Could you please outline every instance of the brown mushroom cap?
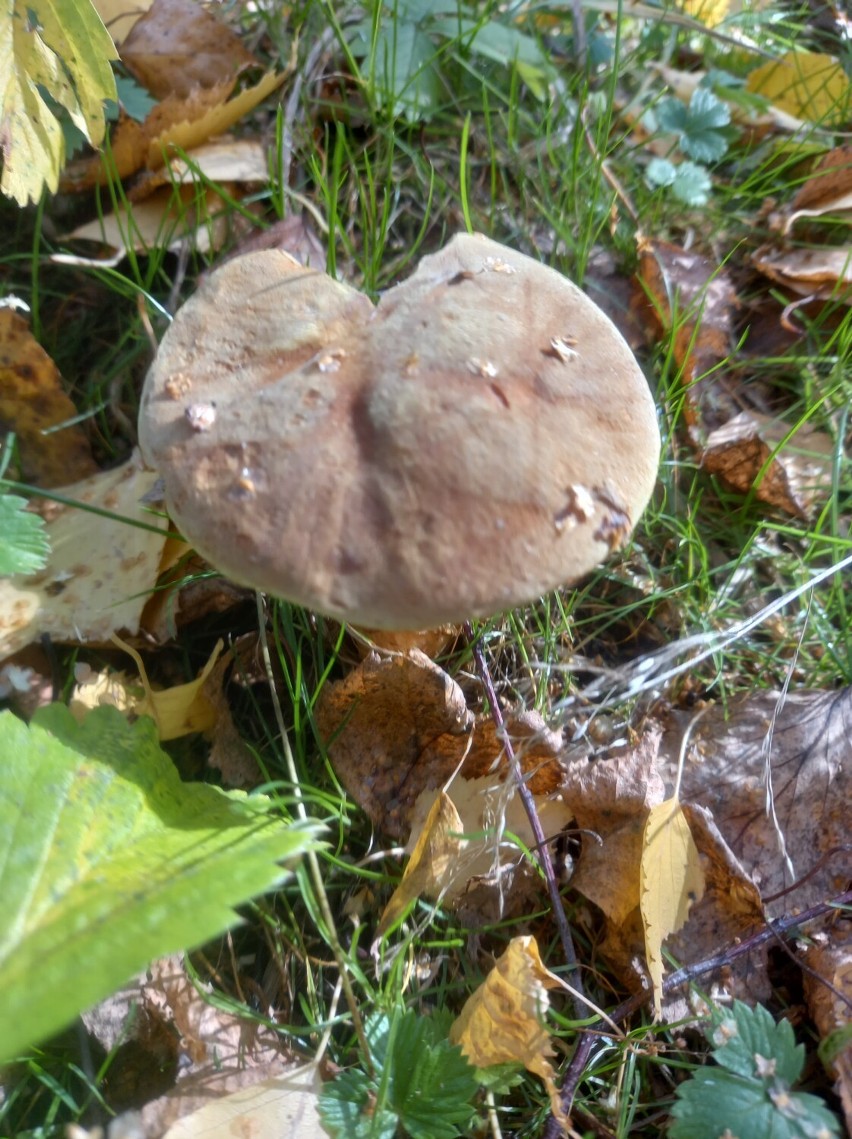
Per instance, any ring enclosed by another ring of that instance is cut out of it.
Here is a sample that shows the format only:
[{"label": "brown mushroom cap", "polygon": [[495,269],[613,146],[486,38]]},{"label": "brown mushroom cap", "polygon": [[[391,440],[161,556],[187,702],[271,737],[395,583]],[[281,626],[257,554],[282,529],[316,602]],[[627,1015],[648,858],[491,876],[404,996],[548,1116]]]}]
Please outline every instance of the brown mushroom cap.
[{"label": "brown mushroom cap", "polygon": [[627,540],[652,491],[658,465],[659,437],[653,403],[643,374],[614,325],[577,287],[554,270],[482,236],[459,235],[383,296],[376,308],[365,295],[275,250],[246,255],[216,270],[179,313],[165,336],[144,387],[139,432],[144,456],[163,474],[170,513],[189,541],[214,565],[233,579],[346,621],[384,629],[423,628],[506,610],[580,578]]}]

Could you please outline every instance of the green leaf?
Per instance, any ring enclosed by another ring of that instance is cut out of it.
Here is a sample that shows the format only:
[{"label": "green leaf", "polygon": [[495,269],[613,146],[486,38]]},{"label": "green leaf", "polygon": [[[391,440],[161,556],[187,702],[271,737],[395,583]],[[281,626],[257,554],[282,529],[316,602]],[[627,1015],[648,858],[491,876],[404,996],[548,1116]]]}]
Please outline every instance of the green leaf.
[{"label": "green leaf", "polygon": [[146,90],[129,77],[118,75],[115,80],[118,101],[128,116],[138,122],[142,122],[157,104]]},{"label": "green leaf", "polygon": [[669,186],[673,184],[677,175],[677,167],[670,161],[660,158],[654,158],[648,163],[645,174],[646,181],[652,188]]},{"label": "green leaf", "polygon": [[50,548],[42,518],[26,509],[27,503],[25,499],[11,494],[0,494],[0,533],[3,537],[0,543],[0,576],[35,573],[44,567],[50,552]]},{"label": "green leaf", "polygon": [[791,1085],[801,1072],[805,1050],[796,1044],[791,1024],[785,1020],[775,1023],[769,1011],[760,1006],[753,1009],[736,1000],[731,1010],[717,1013],[711,1039],[716,1045],[714,1057],[722,1067],[711,1066],[701,1069],[677,1089],[677,1100],[671,1112],[675,1122],[668,1133],[673,1139],[712,1139],[727,1132],[741,1139],[815,1139],[839,1134],[837,1121],[817,1097],[791,1091]]},{"label": "green leaf", "polygon": [[39,711],[29,728],[9,713],[0,714],[0,884],[4,907],[0,938],[0,1064],[63,1027],[77,1014],[109,994],[156,956],[197,945],[238,923],[234,907],[280,883],[288,872],[279,864],[316,845],[317,824],[286,824],[272,813],[273,801],[200,784],[184,784],[158,742],[154,723],[146,717],[131,726],[115,708],[98,707],[79,725],[64,706],[52,705]]},{"label": "green leaf", "polygon": [[377,38],[374,55],[365,60],[364,74],[372,83],[376,102],[379,107],[390,110],[392,114],[403,114],[410,122],[429,118],[438,105],[441,92],[440,75],[436,65],[436,48],[431,38],[421,28],[419,24],[397,20],[390,20],[383,24]]},{"label": "green leaf", "polygon": [[728,140],[721,130],[730,123],[730,110],[713,92],[703,87],[697,87],[692,94],[688,108],[676,98],[670,97],[661,101],[656,108],[656,117],[661,128],[678,134],[680,147],[686,155],[698,161],[707,162],[718,161],[728,150]]},{"label": "green leaf", "polygon": [[698,206],[705,205],[709,200],[712,184],[709,174],[704,167],[688,161],[684,161],[675,168],[675,177],[672,183],[672,191],[677,198],[689,206]]},{"label": "green leaf", "polygon": [[325,1083],[320,1094],[318,1109],[324,1125],[331,1135],[343,1139],[393,1139],[397,1132],[398,1118],[394,1112],[376,1108],[371,1096],[371,1083],[364,1073],[356,1070],[342,1073],[333,1080]]},{"label": "green leaf", "polygon": [[742,1002],[735,1000],[730,1013],[720,1018],[712,1036],[713,1043],[717,1045],[713,1055],[718,1063],[733,1072],[751,1078],[757,1078],[758,1072],[756,1057],[773,1058],[774,1076],[792,1085],[799,1077],[805,1058],[804,1046],[796,1044],[794,1033],[789,1021],[782,1019],[776,1024],[770,1012],[762,1006],[751,1008]]},{"label": "green leaf", "polygon": [[0,21],[0,135],[4,160],[0,190],[22,205],[39,198],[45,185],[55,192],[66,153],[62,127],[42,92],[64,109],[93,146],[99,145],[105,134],[104,100],[116,98],[116,88],[109,61],[118,57],[111,39],[90,0],[6,0]]},{"label": "green leaf", "polygon": [[493,61],[504,67],[517,66],[523,80],[537,98],[542,99],[546,94],[546,80],[548,72],[548,60],[536,40],[517,29],[494,20],[482,22],[464,18],[452,17],[432,20],[430,29],[451,40],[461,37],[461,43],[467,50]]}]

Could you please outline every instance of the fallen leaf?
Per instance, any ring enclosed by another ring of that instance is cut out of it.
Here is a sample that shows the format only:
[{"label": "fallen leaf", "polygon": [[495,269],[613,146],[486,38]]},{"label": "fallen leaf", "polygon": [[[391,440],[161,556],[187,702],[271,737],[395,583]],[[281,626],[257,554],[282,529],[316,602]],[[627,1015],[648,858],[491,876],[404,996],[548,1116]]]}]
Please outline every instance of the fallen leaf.
[{"label": "fallen leaf", "polygon": [[[406,655],[381,656],[373,651],[342,681],[324,685],[318,701],[316,713],[318,732],[325,741],[332,764],[343,785],[376,826],[395,838],[407,838],[414,801],[424,789],[436,790],[445,784],[461,759],[473,720],[460,687],[448,675],[416,648]],[[436,750],[442,742],[450,756],[439,761]],[[421,758],[428,747],[432,758],[425,764]]]},{"label": "fallen leaf", "polygon": [[535,937],[527,935],[513,938],[484,981],[468,1000],[450,1030],[449,1037],[451,1043],[459,1046],[471,1064],[480,1069],[508,1063],[518,1063],[541,1078],[551,1099],[551,1109],[560,1122],[565,1121],[550,1059],[554,1054],[549,1034],[543,1022],[549,1006],[548,989],[562,987],[561,980],[543,966]]},{"label": "fallen leaf", "polygon": [[852,926],[838,914],[838,921],[809,942],[802,952],[807,969],[803,974],[804,992],[811,1016],[819,1031],[822,1041],[821,1051],[827,1071],[835,1078],[834,1090],[841,1104],[848,1132],[852,1135],[852,1030],[849,1013],[852,1000]]},{"label": "fallen leaf", "polygon": [[846,144],[825,153],[816,165],[807,181],[800,187],[788,209],[772,216],[771,223],[786,236],[796,221],[802,218],[819,217],[826,215],[847,215],[852,209],[852,146]]},{"label": "fallen leaf", "polygon": [[235,80],[240,73],[257,62],[236,34],[223,20],[194,0],[155,0],[150,8],[135,23],[124,41],[121,57],[124,64],[142,86],[159,100],[173,94],[184,99],[196,87],[210,86],[211,76],[218,83],[228,79]]},{"label": "fallen leaf", "polygon": [[22,481],[44,487],[54,487],[92,475],[97,471],[86,434],[78,424],[54,429],[77,417],[77,409],[64,390],[62,379],[54,362],[32,335],[26,320],[9,308],[0,308],[0,424],[5,432],[15,432]]},{"label": "fallen leaf", "polygon": [[[145,469],[137,452],[124,465],[61,489],[63,498],[81,505],[77,506],[51,501],[41,503],[51,550],[47,568],[33,575],[0,578],[0,660],[45,633],[60,641],[106,643],[117,630],[136,634],[147,596],[156,582],[168,519],[149,512],[141,501],[156,483],[156,474]],[[110,518],[88,512],[86,507],[109,512]]]},{"label": "fallen leaf", "polygon": [[645,823],[640,873],[640,906],[645,934],[646,960],[653,987],[655,1016],[661,1015],[664,966],[662,946],[667,936],[680,930],[686,921],[692,904],[702,898],[704,891],[704,878],[696,845],[678,799],[672,797],[652,808]]},{"label": "fallen leaf", "polygon": [[799,294],[808,297],[839,300],[846,304],[852,303],[852,246],[780,249],[764,245],[753,254],[752,261],[759,270],[771,279]]},{"label": "fallen leaf", "polygon": [[681,0],[679,7],[686,13],[711,28],[716,27],[723,23],[729,14],[731,5],[730,0]]},{"label": "fallen leaf", "polygon": [[850,92],[849,80],[840,64],[830,55],[805,51],[789,51],[778,60],[772,60],[758,67],[747,76],[746,88],[749,92],[763,96],[777,107],[790,114],[811,123],[820,123],[827,126],[845,121],[849,115]]},{"label": "fallen leaf", "polygon": [[753,490],[759,500],[807,520],[812,517],[815,509],[826,501],[832,490],[836,447],[834,441],[826,434],[813,428],[807,423],[794,427],[780,419],[751,412],[744,412],[709,434],[702,455],[702,466],[741,493],[748,494]]},{"label": "fallen leaf", "polygon": [[688,251],[665,241],[649,239],[640,235],[638,245],[640,259],[639,280],[652,301],[656,320],[664,330],[674,330],[674,357],[682,372],[682,380],[686,393],[686,418],[692,435],[696,440],[740,411],[738,394],[718,364],[732,353],[733,345],[733,318],[738,302],[735,290],[726,270],[697,251]]},{"label": "fallen leaf", "polygon": [[162,1139],[232,1139],[236,1135],[245,1135],[255,1139],[279,1139],[297,1136],[301,1139],[328,1139],[318,1109],[318,1100],[322,1082],[315,1064],[289,1069],[283,1074],[252,1083],[228,1095],[219,1097],[172,1125]]},{"label": "fallen leaf", "polygon": [[452,801],[445,792],[441,790],[425,820],[400,883],[383,911],[376,930],[376,938],[381,937],[400,917],[412,902],[419,898],[438,899],[454,878],[458,856],[463,844],[463,823]]}]

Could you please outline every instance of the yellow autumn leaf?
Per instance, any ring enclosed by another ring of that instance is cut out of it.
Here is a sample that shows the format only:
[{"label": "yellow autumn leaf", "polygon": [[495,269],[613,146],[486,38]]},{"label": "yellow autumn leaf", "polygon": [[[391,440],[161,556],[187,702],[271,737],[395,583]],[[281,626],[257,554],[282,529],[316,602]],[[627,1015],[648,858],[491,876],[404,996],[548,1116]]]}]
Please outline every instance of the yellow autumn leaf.
[{"label": "yellow autumn leaf", "polygon": [[175,148],[189,152],[211,138],[225,133],[285,81],[289,72],[268,72],[256,85],[241,92],[233,98],[210,107],[200,117],[172,124],[150,142],[147,159],[148,169],[157,169],[163,164],[168,153]]},{"label": "yellow autumn leaf", "polygon": [[683,12],[711,28],[716,27],[724,21],[730,11],[730,0],[681,0],[679,6]]},{"label": "yellow autumn leaf", "polygon": [[104,100],[116,98],[115,83],[109,61],[116,57],[115,48],[90,0],[8,0],[0,19],[0,146],[4,158],[0,190],[23,206],[39,199],[45,186],[55,192],[65,157],[64,135],[56,113],[45,97],[64,108],[76,126],[95,147],[101,143],[105,130]]},{"label": "yellow autumn leaf", "polygon": [[138,652],[118,637],[113,635],[112,641],[133,658],[137,666],[145,694],[143,699],[136,701],[134,709],[138,715],[149,715],[155,720],[160,740],[167,741],[195,732],[206,732],[215,727],[219,712],[205,694],[203,686],[213,669],[224,647],[223,640],[218,641],[203,669],[194,681],[160,690],[155,690],[151,687],[144,664]]},{"label": "yellow autumn leaf", "polygon": [[680,929],[687,919],[691,904],[704,896],[704,877],[697,848],[678,799],[672,797],[651,809],[645,826],[640,871],[640,908],[645,934],[646,959],[653,986],[655,1015],[660,1016],[664,967],[662,945],[666,937]]},{"label": "yellow autumn leaf", "polygon": [[381,915],[377,931],[378,938],[397,921],[411,903],[421,896],[436,899],[450,882],[462,845],[463,823],[452,801],[445,791],[441,791],[427,816],[401,881]]},{"label": "yellow autumn leaf", "polygon": [[562,986],[562,981],[543,966],[535,937],[527,935],[513,938],[484,981],[468,1000],[449,1032],[450,1043],[459,1045],[471,1064],[480,1069],[508,1063],[519,1063],[542,1079],[549,1094],[553,1113],[562,1123],[566,1122],[555,1083],[554,1071],[549,1058],[555,1054],[543,1019],[549,1007],[548,990]]},{"label": "yellow autumn leaf", "polygon": [[817,123],[834,123],[847,120],[850,107],[850,83],[842,67],[832,56],[820,53],[790,51],[779,60],[767,62],[750,73],[746,85],[747,91],[765,98],[776,107],[798,118]]}]

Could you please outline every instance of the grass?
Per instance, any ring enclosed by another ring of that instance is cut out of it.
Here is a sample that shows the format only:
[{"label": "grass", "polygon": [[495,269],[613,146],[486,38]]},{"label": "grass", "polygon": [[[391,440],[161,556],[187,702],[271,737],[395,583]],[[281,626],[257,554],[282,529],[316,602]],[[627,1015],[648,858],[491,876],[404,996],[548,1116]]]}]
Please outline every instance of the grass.
[{"label": "grass", "polygon": [[[405,114],[409,88],[386,91],[380,79],[378,7],[366,57],[353,56],[345,8],[305,0],[288,9],[230,12],[271,52],[298,32],[300,63],[328,25],[336,37],[325,59],[326,82],[306,81],[294,120],[257,118],[277,146],[269,167],[281,169],[286,138],[292,138],[290,189],[310,203],[327,231],[329,270],[375,296],[409,271],[418,258],[466,225],[531,252],[603,296],[609,286],[597,273],[604,256],[624,281],[636,267],[635,230],[683,244],[692,234],[703,251],[728,265],[754,306],[741,322],[761,306],[781,315],[768,285],[751,271],[747,257],[769,236],[764,205],[770,195],[786,202],[807,177],[800,157],[773,137],[735,140],[713,172],[713,194],[707,206],[690,210],[665,190],[651,191],[642,176],[644,157],[624,111],[651,105],[665,90],[649,66],[660,59],[703,59],[707,66],[744,67],[727,49],[663,19],[654,25],[600,12],[588,15],[593,42],[611,51],[612,63],[590,81],[571,66],[570,24],[558,17],[545,46],[557,58],[548,100],[536,100],[515,69],[469,53],[458,38],[438,36],[420,74],[439,68],[433,112],[427,123]],[[703,699],[726,701],[759,688],[829,688],[852,683],[850,574],[836,574],[809,591],[810,576],[849,555],[850,470],[844,451],[852,392],[852,311],[838,300],[796,311],[805,337],[759,352],[722,361],[741,387],[760,384],[789,424],[810,423],[835,439],[831,489],[808,519],[792,517],[727,488],[702,468],[686,439],[687,381],[675,345],[685,314],[639,349],[663,416],[664,447],[658,490],[629,547],[578,586],[479,628],[500,698],[583,728],[588,718],[582,694],[599,663],[614,671],[697,633],[712,641],[784,594],[801,591],[771,618],[677,676],[665,688],[665,699],[677,706]],[[329,821],[330,848],[322,857],[322,882],[344,946],[345,965],[364,1013],[397,1005],[456,1010],[513,933],[533,929],[548,963],[562,960],[548,906],[473,928],[456,913],[422,903],[373,959],[369,954],[370,925],[400,878],[401,865],[341,788],[316,732],[315,707],[324,686],[352,662],[352,645],[333,624],[272,600],[266,612],[269,644],[300,787],[309,812]],[[60,202],[24,212],[0,202],[0,282],[31,304],[33,330],[59,366],[104,466],[128,455],[139,389],[150,355],[146,324],[163,334],[165,308],[190,295],[207,260],[191,251],[183,260],[160,250],[130,257],[114,270],[59,267],[48,260],[77,208]],[[359,1063],[358,1043],[341,994],[316,882],[305,866],[279,894],[250,908],[230,955],[212,945],[195,961],[201,975],[215,974],[219,996],[254,1018],[266,1015],[236,994],[274,980],[275,1026],[296,1054],[312,1054],[324,1039],[336,1065]],[[658,1134],[679,1075],[698,1061],[673,1031],[638,1022],[593,1055],[577,1102],[613,1135]],[[106,1069],[88,1064],[67,1038],[36,1053],[0,1110],[0,1135],[59,1136],[62,1122],[95,1120]],[[290,777],[267,686],[256,674],[229,687],[241,731],[257,757],[269,789],[289,793]],[[590,970],[589,992],[607,1008],[619,1001],[618,985],[599,954],[600,929],[580,902],[568,894],[579,957]],[[539,1135],[549,1106],[539,1082],[531,1077],[501,1095],[498,1108],[504,1134]],[[208,618],[180,632],[181,668],[190,678],[222,631],[237,636],[258,627],[250,606],[230,618]],[[766,51],[778,52],[798,25],[769,9],[740,18]],[[482,699],[468,650],[459,645],[442,662],[479,709]],[[296,207],[275,179],[253,200],[264,225]],[[569,1054],[578,1026],[564,1008],[555,1009],[557,1050]],[[635,699],[602,708],[617,735],[631,721]],[[126,197],[119,185],[99,195],[104,211]],[[65,674],[88,650],[59,650]],[[179,755],[189,770],[203,760],[192,744]],[[826,223],[813,223],[811,240],[825,234]],[[814,146],[830,138],[817,126]],[[246,209],[231,198],[234,218]]]}]

